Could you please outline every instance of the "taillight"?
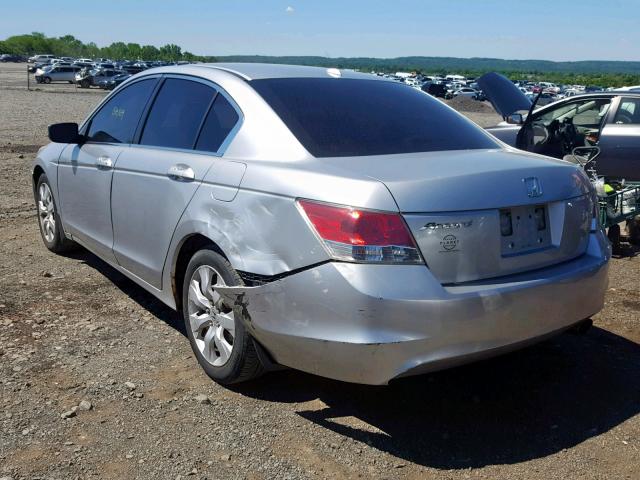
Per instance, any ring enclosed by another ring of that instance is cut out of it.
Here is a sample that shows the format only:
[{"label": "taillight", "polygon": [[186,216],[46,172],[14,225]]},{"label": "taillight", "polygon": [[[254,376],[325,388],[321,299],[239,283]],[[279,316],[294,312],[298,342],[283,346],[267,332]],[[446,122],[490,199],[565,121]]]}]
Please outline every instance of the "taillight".
[{"label": "taillight", "polygon": [[397,263],[412,264],[423,263],[420,253],[402,217],[398,214],[365,210],[344,206],[338,206],[306,200],[298,200],[299,205],[320,238],[333,258],[346,261],[374,263]]}]

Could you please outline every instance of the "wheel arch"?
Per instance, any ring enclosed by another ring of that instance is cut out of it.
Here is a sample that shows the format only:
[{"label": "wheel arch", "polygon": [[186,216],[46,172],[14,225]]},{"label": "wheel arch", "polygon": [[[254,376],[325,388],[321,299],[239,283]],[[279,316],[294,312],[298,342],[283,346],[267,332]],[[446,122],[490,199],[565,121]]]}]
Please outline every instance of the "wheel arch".
[{"label": "wheel arch", "polygon": [[176,306],[176,310],[180,311],[182,307],[182,286],[186,270],[190,260],[195,253],[204,248],[210,248],[228,260],[230,260],[219,245],[210,238],[200,233],[193,233],[182,239],[173,258],[171,272],[171,290]]},{"label": "wheel arch", "polygon": [[32,184],[34,193],[39,179],[45,172],[44,168],[41,165],[37,164],[33,167],[32,174]]}]

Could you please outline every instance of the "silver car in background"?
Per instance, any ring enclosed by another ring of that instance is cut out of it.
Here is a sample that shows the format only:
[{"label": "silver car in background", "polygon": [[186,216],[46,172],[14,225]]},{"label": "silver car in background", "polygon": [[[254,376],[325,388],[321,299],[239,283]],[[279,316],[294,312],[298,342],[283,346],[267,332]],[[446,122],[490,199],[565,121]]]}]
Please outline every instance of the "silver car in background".
[{"label": "silver car in background", "polygon": [[74,83],[75,75],[81,70],[80,66],[68,64],[52,64],[54,65],[44,67],[35,71],[35,78],[38,83],[65,82]]},{"label": "silver car in background", "polygon": [[213,64],[163,67],[137,74],[113,91],[82,124],[53,124],[48,131],[53,142],[39,151],[32,172],[42,240],[56,253],[81,244],[183,315],[188,336],[199,363],[212,378],[224,384],[248,380],[279,364],[339,380],[382,385],[395,378],[444,368],[518,348],[574,326],[603,307],[610,248],[594,214],[594,192],[585,174],[573,164],[511,149],[436,99],[405,85],[378,77],[344,70],[261,64]]}]

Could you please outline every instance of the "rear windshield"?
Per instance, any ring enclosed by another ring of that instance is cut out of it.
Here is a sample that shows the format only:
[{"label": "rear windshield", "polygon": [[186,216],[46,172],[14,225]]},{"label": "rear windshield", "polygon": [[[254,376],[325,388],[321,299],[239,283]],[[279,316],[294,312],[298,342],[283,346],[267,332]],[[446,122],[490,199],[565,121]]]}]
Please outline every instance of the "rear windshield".
[{"label": "rear windshield", "polygon": [[396,82],[358,79],[310,78],[275,78],[250,81],[254,88],[274,110],[307,150],[316,157],[365,156],[437,151],[497,148],[498,144],[480,129],[455,112],[445,106],[439,101],[416,89]]}]

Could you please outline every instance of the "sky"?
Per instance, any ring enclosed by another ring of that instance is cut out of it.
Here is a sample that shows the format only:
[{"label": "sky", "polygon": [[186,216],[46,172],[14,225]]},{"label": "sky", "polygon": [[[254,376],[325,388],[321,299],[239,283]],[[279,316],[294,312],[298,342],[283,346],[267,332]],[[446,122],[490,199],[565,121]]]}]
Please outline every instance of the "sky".
[{"label": "sky", "polygon": [[100,47],[118,41],[157,45],[174,43],[193,53],[203,55],[318,55],[332,57],[366,56],[371,57],[428,56],[483,57],[514,59],[577,60],[640,60],[640,0],[455,0],[406,0],[381,1],[371,0],[110,0],[106,1],[46,0],[0,0],[0,38],[35,31],[51,36],[71,34],[85,42],[95,41]]}]

